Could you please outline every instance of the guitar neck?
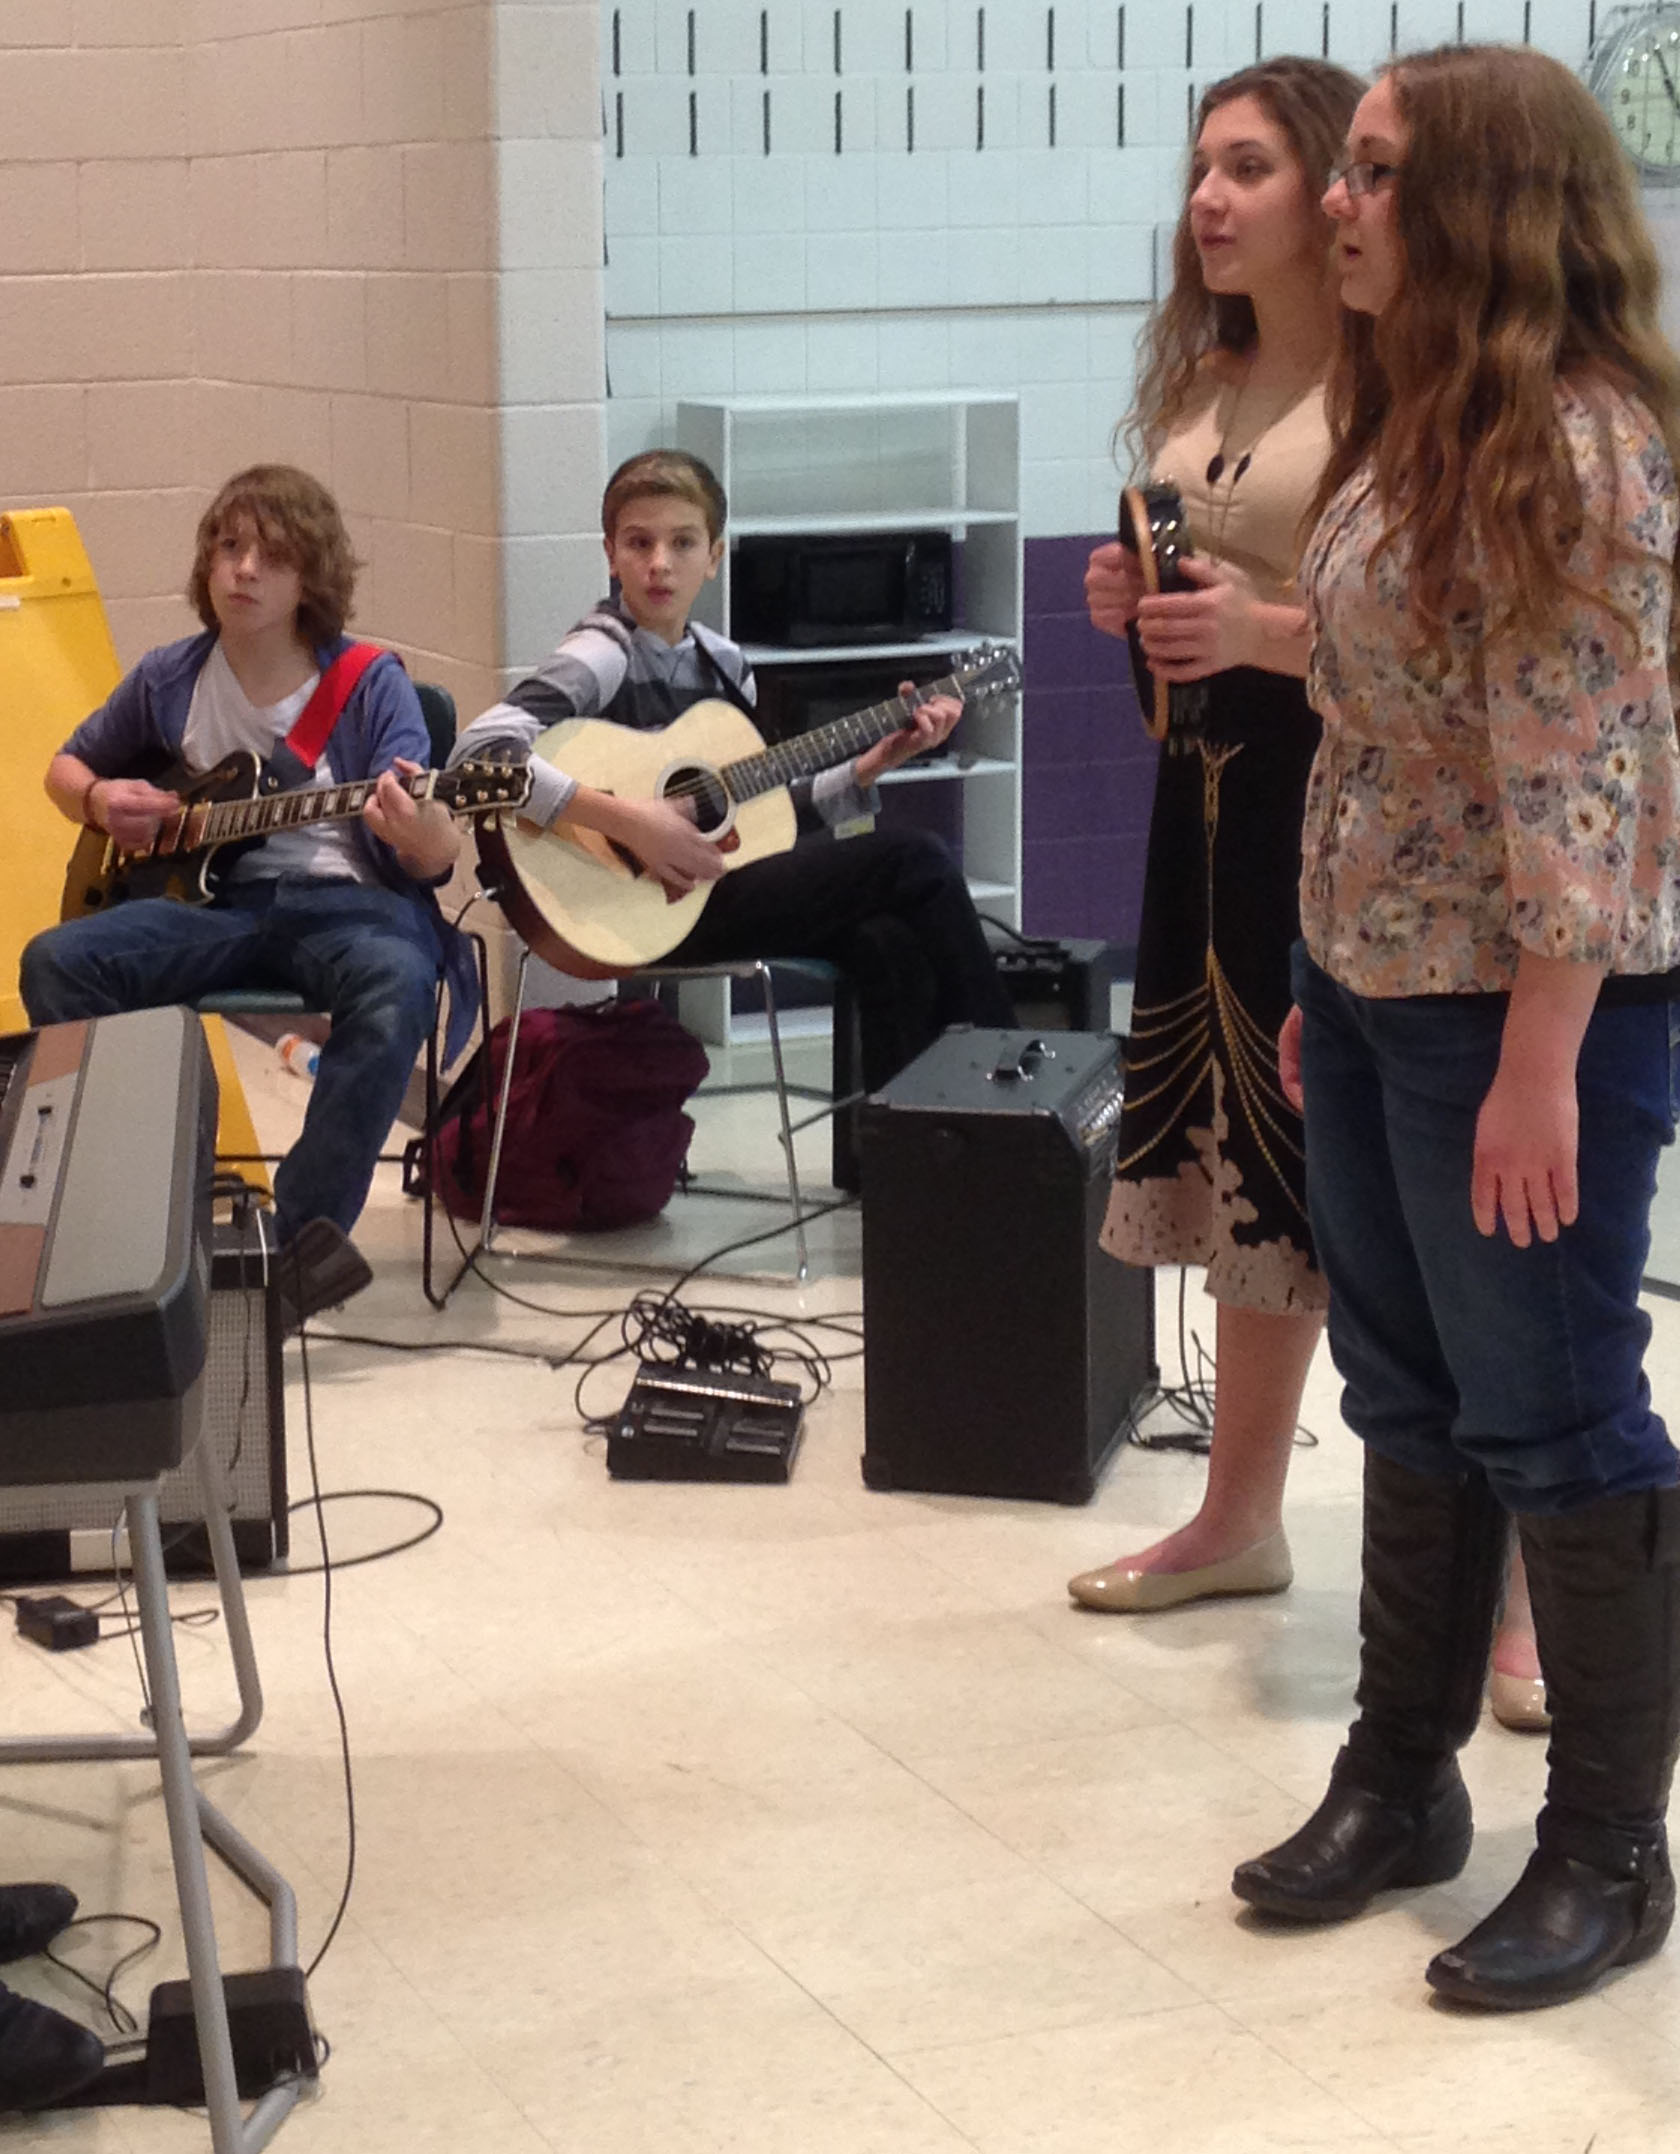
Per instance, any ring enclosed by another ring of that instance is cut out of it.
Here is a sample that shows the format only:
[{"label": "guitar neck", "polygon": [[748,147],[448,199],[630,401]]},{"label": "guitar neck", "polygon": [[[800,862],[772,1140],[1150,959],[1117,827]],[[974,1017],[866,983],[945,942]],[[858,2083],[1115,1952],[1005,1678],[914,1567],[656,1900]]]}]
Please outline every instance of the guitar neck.
[{"label": "guitar neck", "polygon": [[[271,832],[357,818],[378,787],[377,777],[320,787],[305,787],[275,795],[199,804],[183,812],[185,842],[193,848],[267,835]],[[447,806],[450,789],[444,773],[425,771],[412,776],[390,773],[412,799],[425,800],[442,795]]]},{"label": "guitar neck", "polygon": [[[720,774],[731,796],[739,803],[811,776],[861,754],[908,723],[911,708],[901,696],[895,696],[723,767]],[[955,673],[917,687],[914,700],[918,704],[935,697],[963,695],[963,680]]]}]

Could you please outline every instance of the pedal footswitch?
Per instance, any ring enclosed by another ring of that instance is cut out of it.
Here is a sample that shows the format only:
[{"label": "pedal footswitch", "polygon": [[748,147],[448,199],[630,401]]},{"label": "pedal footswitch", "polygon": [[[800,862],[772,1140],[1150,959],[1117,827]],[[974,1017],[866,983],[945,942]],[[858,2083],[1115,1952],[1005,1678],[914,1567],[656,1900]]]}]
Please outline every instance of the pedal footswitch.
[{"label": "pedal footswitch", "polygon": [[608,1471],[615,1478],[780,1482],[790,1479],[802,1431],[803,1402],[797,1386],[739,1372],[706,1370],[643,1362],[607,1440]]}]

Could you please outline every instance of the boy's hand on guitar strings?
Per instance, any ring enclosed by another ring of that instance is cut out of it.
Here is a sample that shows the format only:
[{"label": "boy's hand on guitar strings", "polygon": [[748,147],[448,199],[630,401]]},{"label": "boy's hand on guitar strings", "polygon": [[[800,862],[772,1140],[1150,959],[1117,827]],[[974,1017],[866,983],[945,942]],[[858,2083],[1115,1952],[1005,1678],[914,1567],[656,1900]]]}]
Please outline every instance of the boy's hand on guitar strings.
[{"label": "boy's hand on guitar strings", "polygon": [[1137,608],[1138,634],[1152,673],[1167,682],[1191,682],[1254,661],[1261,641],[1258,594],[1250,576],[1230,563],[1195,555],[1183,557],[1177,566],[1186,579],[1204,587],[1196,591],[1145,596]]},{"label": "boy's hand on guitar strings", "polygon": [[656,880],[678,895],[687,895],[697,887],[720,879],[727,865],[719,845],[695,827],[693,801],[652,799],[620,802],[620,827],[609,833],[629,848]]},{"label": "boy's hand on guitar strings", "polygon": [[1128,626],[1134,619],[1145,590],[1137,553],[1117,540],[1093,549],[1085,573],[1084,588],[1089,617],[1094,627],[1111,636],[1124,637]]},{"label": "boy's hand on guitar strings", "polygon": [[105,832],[122,848],[136,850],[151,845],[163,823],[180,809],[179,796],[142,780],[98,777],[88,788],[83,802],[85,819]]},{"label": "boy's hand on guitar strings", "polygon": [[[882,774],[943,743],[960,719],[963,707],[961,698],[949,695],[930,698],[913,708],[902,727],[855,759],[854,780],[861,789],[868,789]],[[905,680],[899,684],[899,695],[907,700],[916,696],[915,684]]]}]

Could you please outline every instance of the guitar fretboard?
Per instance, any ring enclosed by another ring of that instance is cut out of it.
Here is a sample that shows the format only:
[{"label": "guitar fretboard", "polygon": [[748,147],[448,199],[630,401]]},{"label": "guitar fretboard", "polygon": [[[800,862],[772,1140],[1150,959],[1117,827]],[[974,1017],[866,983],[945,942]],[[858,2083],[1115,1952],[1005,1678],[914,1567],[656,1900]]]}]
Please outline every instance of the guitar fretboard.
[{"label": "guitar fretboard", "polygon": [[[376,778],[319,787],[306,787],[272,796],[190,805],[181,818],[179,845],[188,850],[326,822],[356,818],[377,789]],[[391,773],[412,799],[426,800],[438,793],[443,773],[428,771],[411,776]]]},{"label": "guitar fretboard", "polygon": [[720,775],[735,801],[744,801],[818,773],[862,753],[907,724],[913,705],[941,696],[962,696],[966,676],[954,673],[917,687],[911,701],[897,695],[758,753],[723,766]]}]

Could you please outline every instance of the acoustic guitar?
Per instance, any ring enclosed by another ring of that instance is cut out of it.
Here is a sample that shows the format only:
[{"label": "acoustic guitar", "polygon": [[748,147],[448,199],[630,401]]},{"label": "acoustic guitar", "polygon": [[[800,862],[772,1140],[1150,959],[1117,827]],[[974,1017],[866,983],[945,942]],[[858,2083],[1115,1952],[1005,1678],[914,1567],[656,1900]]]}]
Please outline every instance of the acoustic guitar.
[{"label": "acoustic guitar", "polygon": [[[1166,481],[1126,488],[1120,496],[1119,535],[1121,542],[1138,556],[1145,591],[1150,595],[1188,592],[1199,588],[1182,573],[1181,562],[1194,551],[1185,508],[1177,487]],[[1187,746],[1199,733],[1206,714],[1206,683],[1172,684],[1154,679],[1134,623],[1128,627],[1128,643],[1146,732],[1172,749]]]},{"label": "acoustic guitar", "polygon": [[[788,785],[854,757],[905,726],[913,705],[941,695],[959,695],[970,703],[1017,692],[1022,675],[1015,650],[999,647],[979,652],[950,675],[768,748],[745,712],[720,698],[697,703],[666,728],[644,731],[597,719],[565,720],[540,734],[531,751],[584,784],[622,797],[692,800],[697,826],[726,853],[726,873],[793,846],[797,817]],[[656,962],[687,936],[700,917],[712,885],[677,894],[648,872],[632,853],[596,832],[563,824],[547,830],[506,815],[488,818],[476,832],[481,875],[528,948],[561,971],[581,978],[610,979]]]},{"label": "acoustic guitar", "polygon": [[[289,790],[248,751],[236,751],[203,775],[169,774],[155,781],[182,801],[148,846],[127,849],[100,829],[85,829],[73,850],[61,899],[61,920],[73,920],[133,898],[164,897],[191,904],[209,903],[232,860],[269,833],[357,818],[377,787],[377,779]],[[438,802],[456,815],[475,816],[518,807],[529,797],[530,776],[523,766],[473,761],[446,772],[391,773],[413,800]]]}]

